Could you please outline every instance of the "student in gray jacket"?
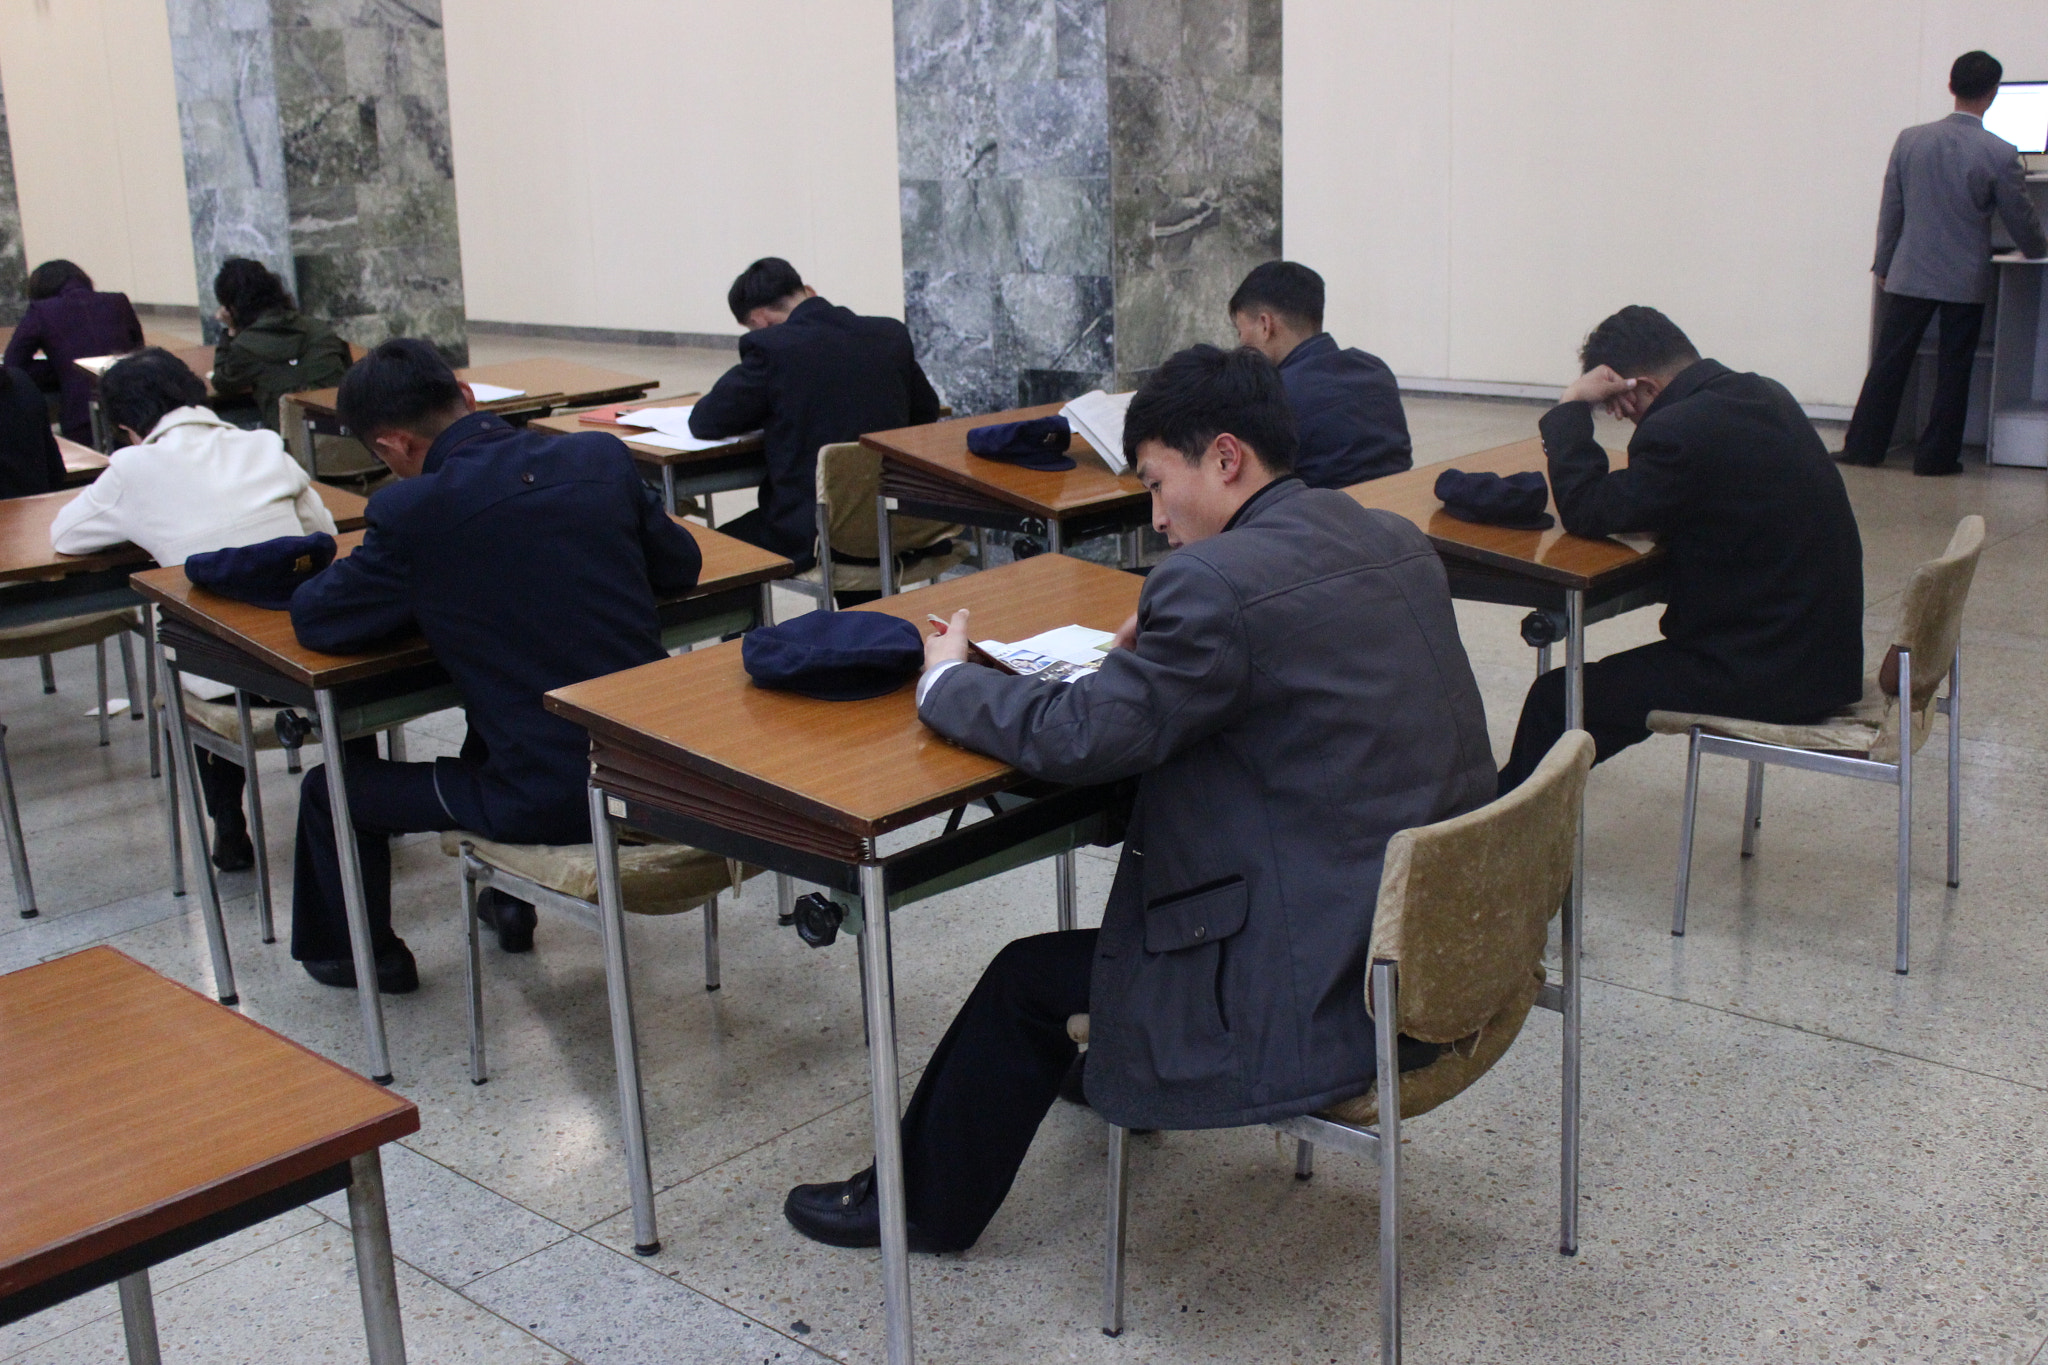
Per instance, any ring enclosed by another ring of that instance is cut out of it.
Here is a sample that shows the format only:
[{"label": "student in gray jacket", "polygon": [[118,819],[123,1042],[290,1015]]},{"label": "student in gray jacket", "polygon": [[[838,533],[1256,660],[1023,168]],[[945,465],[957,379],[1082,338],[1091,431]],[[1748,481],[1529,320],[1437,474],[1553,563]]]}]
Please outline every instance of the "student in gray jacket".
[{"label": "student in gray jacket", "polygon": [[1991,221],[1995,212],[2026,257],[2048,257],[2048,238],[2026,194],[2023,169],[2016,147],[1983,128],[1982,117],[1997,95],[2003,67],[1987,53],[1972,50],[1954,61],[1949,79],[1956,110],[1941,120],[1904,129],[1895,143],[1885,177],[1873,273],[1885,295],[1877,343],[1840,458],[1845,464],[1881,465],[1890,445],[1907,377],[1928,322],[1939,312],[1940,347],[1932,410],[1915,452],[1914,473],[1932,477],[1958,473],[1975,348],[1996,275],[1991,258]]},{"label": "student in gray jacket", "polygon": [[[1444,571],[1431,545],[1408,521],[1290,477],[1295,437],[1279,375],[1259,352],[1199,346],[1170,358],[1146,381],[1125,418],[1125,453],[1152,495],[1154,524],[1178,549],[1152,572],[1119,642],[1097,674],[1070,684],[1043,683],[962,663],[970,628],[964,611],[928,643],[919,714],[938,734],[1060,784],[1137,783],[1119,867],[1101,928],[1018,939],[992,961],[930,1060],[902,1123],[911,1248],[936,1252],[971,1247],[999,1207],[1076,1054],[1065,1020],[1091,1014],[1085,1095],[1109,1122],[1142,1129],[1241,1126],[1313,1111],[1368,1090],[1375,1078],[1374,1027],[1362,1004],[1366,959],[1384,848],[1392,833],[1474,809],[1494,795],[1483,703],[1458,635]],[[790,1191],[784,1214],[807,1237],[840,1246],[879,1244],[872,1171]],[[1434,1048],[1404,1043],[1404,1068],[1432,1059]]]}]

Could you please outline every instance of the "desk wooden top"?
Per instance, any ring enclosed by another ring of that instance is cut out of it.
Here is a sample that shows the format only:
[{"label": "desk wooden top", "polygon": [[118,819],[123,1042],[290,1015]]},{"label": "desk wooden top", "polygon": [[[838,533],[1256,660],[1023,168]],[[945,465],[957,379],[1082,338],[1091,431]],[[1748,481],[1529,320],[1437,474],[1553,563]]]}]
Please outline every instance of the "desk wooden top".
[{"label": "desk wooden top", "polygon": [[[0,501],[0,583],[60,578],[68,575],[150,563],[148,555],[138,547],[127,543],[82,556],[63,555],[51,549],[51,527],[59,510],[79,494],[74,490],[66,490]],[[327,484],[313,484],[342,530],[362,527],[367,501],[362,496]]]},{"label": "desk wooden top", "polygon": [[[1489,568],[1530,576],[1584,590],[1605,576],[1632,569],[1661,554],[1661,550],[1640,551],[1618,540],[1585,538],[1566,533],[1560,523],[1545,531],[1522,531],[1467,522],[1448,514],[1433,491],[1437,477],[1447,469],[1507,475],[1525,471],[1548,472],[1540,438],[1530,439],[1355,485],[1343,490],[1365,507],[1390,510],[1406,518],[1428,535],[1441,554],[1478,563]],[[1609,456],[1617,468],[1626,466],[1626,456]],[[1555,518],[1557,509],[1553,498],[1549,509]]]},{"label": "desk wooden top", "polygon": [[109,457],[83,444],[60,435],[55,437],[68,478],[82,483],[106,468],[110,462]]},{"label": "desk wooden top", "polygon": [[[190,583],[181,566],[155,569],[135,575],[131,583],[141,596],[200,631],[233,646],[283,676],[309,688],[324,689],[432,662],[434,656],[425,639],[415,634],[360,655],[332,655],[309,649],[297,642],[288,611],[266,609],[224,597]],[[786,576],[793,567],[789,560],[735,538],[678,520],[696,540],[704,560],[698,584],[683,600],[730,590]],[[347,556],[362,543],[363,532],[337,537],[338,556]]]},{"label": "desk wooden top", "polygon": [[1067,453],[1077,461],[1075,470],[1041,471],[970,455],[966,445],[967,432],[974,428],[1058,414],[1064,403],[1051,404],[863,435],[862,444],[918,475],[972,495],[1017,509],[1029,515],[1060,520],[1072,515],[1148,500],[1149,496],[1134,475],[1115,475],[1078,434]]},{"label": "desk wooden top", "polygon": [[[997,760],[952,745],[918,721],[913,681],[884,696],[863,701],[827,702],[754,686],[742,666],[742,642],[733,641],[548,693],[548,708],[590,729],[595,740],[633,752],[653,764],[702,778],[752,801],[768,804],[858,838],[868,838],[1018,782],[1018,771]],[[1071,557],[1047,554],[856,607],[897,616],[928,630],[924,616],[971,608],[973,637],[1015,640],[1072,622],[1112,631],[1137,608],[1142,578]]]},{"label": "desk wooden top", "polygon": [[[556,358],[536,358],[456,370],[457,377],[466,382],[491,384],[523,391],[516,397],[478,405],[483,410],[527,407],[550,402],[559,406],[585,406],[613,399],[629,399],[660,386],[657,380]],[[336,387],[291,394],[289,398],[311,413],[323,417],[335,417]]]},{"label": "desk wooden top", "polygon": [[[625,443],[639,463],[658,465],[683,465],[721,459],[738,454],[752,453],[762,448],[764,440],[758,435],[733,439],[711,448],[697,451],[678,451],[648,444],[635,439],[636,434],[645,430],[608,422],[587,422],[578,414],[564,413],[536,419],[529,424],[530,428],[558,433],[601,432],[615,435]],[[632,409],[686,406],[694,404],[702,395],[694,393],[627,405]]]},{"label": "desk wooden top", "polygon": [[103,945],[0,977],[0,1088],[9,1116],[0,1126],[0,1298],[331,1167],[420,1129],[415,1105]]}]

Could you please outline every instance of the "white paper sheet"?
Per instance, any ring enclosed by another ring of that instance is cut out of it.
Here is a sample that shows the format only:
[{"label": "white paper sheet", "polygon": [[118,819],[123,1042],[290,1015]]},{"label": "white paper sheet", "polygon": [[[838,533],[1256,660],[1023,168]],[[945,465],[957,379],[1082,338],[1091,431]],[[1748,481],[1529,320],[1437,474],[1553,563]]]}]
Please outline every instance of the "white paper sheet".
[{"label": "white paper sheet", "polygon": [[475,400],[480,404],[502,401],[526,395],[526,390],[493,385],[486,383],[471,381],[470,386]]},{"label": "white paper sheet", "polygon": [[1041,678],[1048,681],[1073,682],[1098,670],[1115,640],[1112,633],[1078,625],[1069,625],[1044,632],[1014,644],[991,640],[975,641],[976,646],[1010,671],[1021,676]]},{"label": "white paper sheet", "polygon": [[687,435],[675,435],[658,431],[644,430],[629,433],[622,438],[631,443],[680,452],[695,452],[724,447],[742,438],[725,437],[713,439],[702,439]]},{"label": "white paper sheet", "polygon": [[1111,395],[1098,388],[1066,403],[1060,413],[1097,453],[1114,473],[1122,474],[1128,469],[1123,453],[1123,429],[1125,415],[1134,393]]},{"label": "white paper sheet", "polygon": [[652,407],[620,412],[615,420],[620,425],[653,430],[680,437],[690,437],[689,421],[694,405]]}]

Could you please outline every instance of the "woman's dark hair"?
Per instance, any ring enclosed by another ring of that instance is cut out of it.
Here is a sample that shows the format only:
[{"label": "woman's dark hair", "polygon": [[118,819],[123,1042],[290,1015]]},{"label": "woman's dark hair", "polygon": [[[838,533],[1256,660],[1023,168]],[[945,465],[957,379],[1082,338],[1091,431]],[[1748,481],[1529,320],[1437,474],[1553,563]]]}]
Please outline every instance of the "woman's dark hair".
[{"label": "woman's dark hair", "polygon": [[395,429],[428,434],[429,421],[462,406],[463,394],[448,362],[430,342],[413,338],[397,338],[380,344],[348,370],[339,387],[336,406],[340,421],[359,439],[367,440],[384,431]]},{"label": "woman's dark hair", "polygon": [[215,298],[228,312],[236,329],[248,327],[269,312],[294,309],[294,301],[278,276],[260,262],[245,258],[230,258],[221,265],[213,285]]},{"label": "woman's dark hair", "polygon": [[93,288],[93,282],[83,269],[69,260],[55,259],[39,264],[29,275],[27,281],[27,294],[30,302],[56,297],[71,280],[79,280],[89,289]]},{"label": "woman's dark hair", "polygon": [[1952,94],[1961,99],[1975,100],[1993,92],[2001,82],[2003,73],[2002,63],[1983,50],[1973,50],[1958,57],[1952,65],[1948,86]]},{"label": "woman's dark hair", "polygon": [[754,261],[736,279],[728,291],[728,302],[735,319],[745,326],[749,314],[756,308],[771,306],[804,289],[805,285],[795,268],[786,259],[770,257]]},{"label": "woman's dark hair", "polygon": [[1277,370],[1265,356],[1248,346],[1229,351],[1204,343],[1176,353],[1151,373],[1131,401],[1124,422],[1123,441],[1126,460],[1135,467],[1140,444],[1155,439],[1178,451],[1191,464],[1197,464],[1216,437],[1227,432],[1250,447],[1269,474],[1280,476],[1293,470],[1297,445],[1296,426]]},{"label": "woman's dark hair", "polygon": [[1228,302],[1228,312],[1232,317],[1253,313],[1263,308],[1296,326],[1321,331],[1325,304],[1325,285],[1322,277],[1310,268],[1295,262],[1270,261],[1253,268]]},{"label": "woman's dark hair", "polygon": [[128,428],[146,438],[164,415],[178,408],[204,404],[207,394],[206,385],[182,360],[161,347],[146,347],[114,363],[100,379],[98,389],[102,409],[113,426]]},{"label": "woman's dark hair", "polygon": [[1665,315],[1650,306],[1630,305],[1606,318],[1587,336],[1579,352],[1583,371],[1590,371],[1604,364],[1625,378],[1659,374],[1700,360],[1699,353],[1684,332]]}]

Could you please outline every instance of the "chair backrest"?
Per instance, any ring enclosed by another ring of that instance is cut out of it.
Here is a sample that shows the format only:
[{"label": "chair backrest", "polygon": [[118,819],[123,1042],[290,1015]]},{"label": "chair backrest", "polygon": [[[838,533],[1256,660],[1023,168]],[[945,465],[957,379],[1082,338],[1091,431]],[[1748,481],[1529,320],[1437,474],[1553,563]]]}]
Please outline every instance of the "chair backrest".
[{"label": "chair backrest", "polygon": [[1422,1041],[1451,1045],[1471,1038],[1519,994],[1526,1001],[1533,976],[1541,978],[1550,917],[1559,910],[1571,881],[1583,790],[1594,752],[1593,740],[1582,730],[1563,735],[1529,778],[1515,790],[1468,814],[1395,834],[1387,847],[1371,942],[1371,958],[1399,962],[1399,1032]]},{"label": "chair backrest", "polygon": [[[831,547],[835,553],[873,562],[878,559],[879,541],[875,515],[882,456],[857,442],[827,444],[820,448],[817,470],[818,498],[827,505]],[[921,548],[959,533],[960,526],[925,519],[892,517],[892,545],[897,552]]]},{"label": "chair backrest", "polygon": [[1948,672],[1959,642],[1965,605],[1981,553],[1986,529],[1983,517],[1974,514],[1961,518],[1943,555],[1916,567],[1904,590],[1899,624],[1894,636],[1895,646],[1912,654],[1914,710],[1925,710]]}]

